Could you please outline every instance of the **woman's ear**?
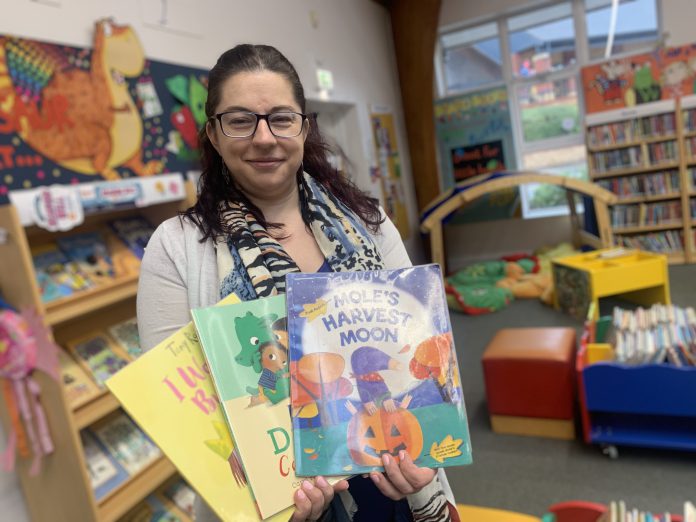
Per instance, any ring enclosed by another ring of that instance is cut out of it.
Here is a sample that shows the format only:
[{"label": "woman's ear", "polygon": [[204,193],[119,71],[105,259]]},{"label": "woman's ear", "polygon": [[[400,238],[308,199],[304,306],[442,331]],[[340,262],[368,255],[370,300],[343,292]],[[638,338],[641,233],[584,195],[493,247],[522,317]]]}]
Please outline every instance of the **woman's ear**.
[{"label": "woman's ear", "polygon": [[215,128],[215,120],[210,120],[206,122],[206,134],[211,143],[219,155],[220,153],[218,142],[218,137]]}]

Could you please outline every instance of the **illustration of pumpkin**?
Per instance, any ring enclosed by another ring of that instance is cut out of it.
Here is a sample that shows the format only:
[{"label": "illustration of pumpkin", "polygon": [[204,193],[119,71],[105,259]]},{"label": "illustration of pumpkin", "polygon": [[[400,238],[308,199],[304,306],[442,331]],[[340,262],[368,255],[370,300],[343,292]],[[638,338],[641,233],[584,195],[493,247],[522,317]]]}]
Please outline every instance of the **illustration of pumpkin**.
[{"label": "illustration of pumpkin", "polygon": [[412,413],[404,409],[398,409],[394,412],[388,412],[381,407],[375,414],[370,415],[365,411],[361,411],[352,417],[348,427],[348,447],[352,458],[356,464],[366,466],[382,466],[381,456],[387,453],[398,459],[399,450],[404,450],[415,460],[421,453],[423,446],[422,430],[418,421]]}]

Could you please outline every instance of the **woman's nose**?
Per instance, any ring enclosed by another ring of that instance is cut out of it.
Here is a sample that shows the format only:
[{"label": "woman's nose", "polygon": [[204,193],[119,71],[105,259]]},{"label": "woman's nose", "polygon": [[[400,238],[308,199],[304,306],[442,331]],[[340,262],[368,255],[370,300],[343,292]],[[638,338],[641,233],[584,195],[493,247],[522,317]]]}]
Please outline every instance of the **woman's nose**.
[{"label": "woman's nose", "polygon": [[259,121],[257,127],[256,131],[254,135],[254,142],[261,144],[268,143],[275,143],[276,139],[275,135],[271,131],[268,123],[265,119]]}]

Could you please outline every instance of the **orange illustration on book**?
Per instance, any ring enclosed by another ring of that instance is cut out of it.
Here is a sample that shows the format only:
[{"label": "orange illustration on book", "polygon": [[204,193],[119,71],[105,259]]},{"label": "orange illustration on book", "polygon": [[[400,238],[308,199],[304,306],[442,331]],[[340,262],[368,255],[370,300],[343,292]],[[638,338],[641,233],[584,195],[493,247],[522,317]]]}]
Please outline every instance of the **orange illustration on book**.
[{"label": "orange illustration on book", "polygon": [[54,46],[11,37],[0,37],[0,133],[15,133],[38,152],[61,166],[83,174],[98,174],[107,179],[119,179],[116,167],[127,167],[140,177],[162,172],[162,162],[153,160],[143,164],[142,157],[143,124],[138,110],[129,92],[125,77],[137,77],[143,72],[145,57],[141,44],[132,28],[115,24],[110,20],[100,20],[95,25],[94,46],[88,71],[77,66],[56,50]]}]

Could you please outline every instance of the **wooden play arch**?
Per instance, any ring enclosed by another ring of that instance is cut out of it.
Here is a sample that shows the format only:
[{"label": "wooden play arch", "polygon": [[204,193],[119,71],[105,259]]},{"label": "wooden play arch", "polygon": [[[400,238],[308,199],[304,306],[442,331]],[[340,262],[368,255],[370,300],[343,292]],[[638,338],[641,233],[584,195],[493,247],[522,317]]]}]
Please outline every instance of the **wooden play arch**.
[{"label": "wooden play arch", "polygon": [[[589,245],[599,249],[613,246],[613,236],[609,219],[608,206],[617,202],[617,195],[591,182],[530,171],[506,171],[487,174],[458,183],[451,189],[441,194],[427,206],[421,215],[421,232],[430,235],[431,254],[432,262],[440,264],[445,271],[445,254],[443,240],[443,221],[455,211],[482,196],[504,189],[530,183],[538,183],[556,185],[566,189],[573,229],[573,241],[576,246]],[[593,198],[599,236],[595,236],[583,230],[575,206],[574,192]]]}]

